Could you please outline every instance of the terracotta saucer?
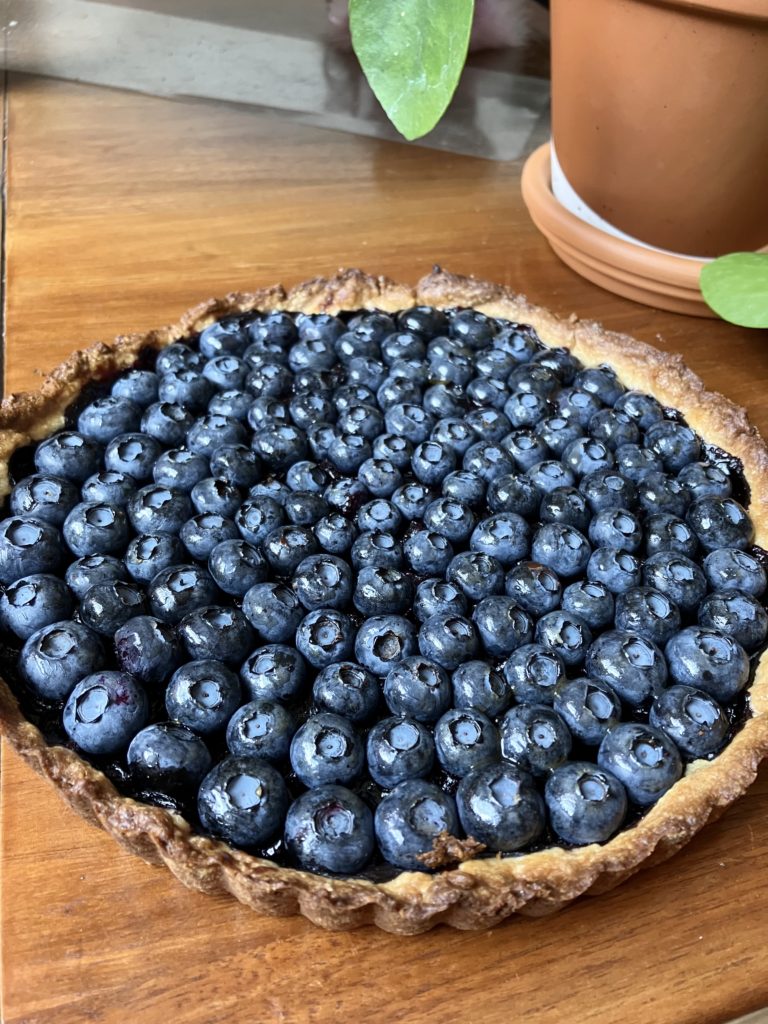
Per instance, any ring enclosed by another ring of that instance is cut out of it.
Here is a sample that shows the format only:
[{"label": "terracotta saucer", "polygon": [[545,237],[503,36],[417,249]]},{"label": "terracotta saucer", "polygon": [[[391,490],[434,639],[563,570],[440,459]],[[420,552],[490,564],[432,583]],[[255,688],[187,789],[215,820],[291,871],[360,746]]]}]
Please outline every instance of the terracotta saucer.
[{"label": "terracotta saucer", "polygon": [[545,236],[556,254],[569,266],[585,278],[610,291],[646,305],[691,315],[711,317],[716,316],[703,301],[698,284],[700,271],[706,260],[672,254],[648,247],[631,239],[614,236],[582,220],[560,203],[552,191],[551,178],[551,145],[547,143],[535,150],[528,159],[522,172],[522,195],[533,221]]}]

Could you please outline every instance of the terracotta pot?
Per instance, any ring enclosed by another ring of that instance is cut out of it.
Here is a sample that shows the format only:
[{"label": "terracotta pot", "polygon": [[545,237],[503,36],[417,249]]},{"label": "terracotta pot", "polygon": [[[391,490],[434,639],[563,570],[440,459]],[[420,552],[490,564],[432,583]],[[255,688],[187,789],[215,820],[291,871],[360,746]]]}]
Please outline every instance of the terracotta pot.
[{"label": "terracotta pot", "polygon": [[569,184],[586,204],[608,223],[644,243],[677,253],[706,257],[739,250],[754,250],[768,244],[768,0],[551,0],[552,50],[553,140],[558,159]]}]

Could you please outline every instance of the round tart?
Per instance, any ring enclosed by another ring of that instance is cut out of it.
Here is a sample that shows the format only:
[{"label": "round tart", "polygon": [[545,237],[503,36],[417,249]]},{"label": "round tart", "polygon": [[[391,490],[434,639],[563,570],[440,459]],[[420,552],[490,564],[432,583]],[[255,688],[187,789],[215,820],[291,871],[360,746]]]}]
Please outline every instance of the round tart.
[{"label": "round tart", "polygon": [[565,322],[502,287],[436,270],[413,288],[357,271],[201,304],[169,328],[80,351],[46,378],[38,392],[7,397],[0,411],[0,484],[6,505],[0,531],[1,724],[3,735],[85,817],[149,862],[165,863],[183,883],[207,892],[226,891],[264,914],[300,914],[331,929],[372,923],[395,933],[417,933],[442,922],[461,928],[488,928],[514,913],[545,915],[585,893],[598,894],[673,853],[746,790],[768,748],[768,672],[761,656],[766,637],[768,453],[743,410],[705,388],[678,358],[574,318]]}]

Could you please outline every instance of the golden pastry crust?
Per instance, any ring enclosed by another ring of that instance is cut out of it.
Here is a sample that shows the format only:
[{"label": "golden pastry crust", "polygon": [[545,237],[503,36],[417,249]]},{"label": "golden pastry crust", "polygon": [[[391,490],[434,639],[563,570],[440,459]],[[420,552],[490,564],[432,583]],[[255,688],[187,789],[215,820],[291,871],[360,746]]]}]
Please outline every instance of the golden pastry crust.
[{"label": "golden pastry crust", "polygon": [[[208,892],[225,891],[260,912],[275,915],[301,914],[326,928],[347,929],[371,923],[393,933],[414,934],[442,923],[465,929],[488,928],[515,913],[537,916],[557,910],[581,894],[607,891],[641,868],[668,858],[747,789],[768,749],[768,659],[762,657],[749,690],[749,719],[725,750],[711,761],[692,762],[684,775],[639,822],[604,844],[568,850],[555,847],[517,857],[468,860],[434,875],[408,871],[383,884],[360,879],[338,880],[282,867],[192,832],[186,821],[174,813],[121,796],[104,775],[67,748],[48,746],[38,729],[24,718],[8,686],[0,679],[0,731],[29,764],[52,783],[75,810],[147,861],[165,864],[185,885]],[[759,546],[768,547],[768,449],[741,409],[719,394],[709,392],[678,356],[668,355],[625,335],[608,332],[593,323],[560,319],[501,286],[436,270],[413,288],[355,270],[342,271],[332,279],[316,278],[287,291],[279,286],[249,294],[237,293],[196,306],[171,327],[125,337],[78,352],[47,377],[37,392],[7,397],[0,407],[0,495],[9,491],[8,459],[16,448],[62,427],[65,410],[86,382],[132,366],[143,349],[156,349],[194,333],[223,315],[257,309],[328,312],[367,307],[392,311],[420,303],[447,307],[467,306],[533,326],[547,345],[567,345],[585,365],[611,364],[626,385],[655,395],[664,405],[676,407],[705,439],[741,459],[752,496],[750,510]]]}]

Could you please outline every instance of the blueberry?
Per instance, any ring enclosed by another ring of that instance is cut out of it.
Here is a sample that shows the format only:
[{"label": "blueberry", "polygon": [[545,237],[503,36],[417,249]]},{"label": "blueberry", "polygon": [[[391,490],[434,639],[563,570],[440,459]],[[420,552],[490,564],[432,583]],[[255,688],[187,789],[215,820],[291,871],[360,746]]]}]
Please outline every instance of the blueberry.
[{"label": "blueberry", "polygon": [[[511,424],[506,416],[497,408],[476,408],[465,416],[465,421],[481,441],[498,442],[510,431]],[[501,396],[503,405],[503,395],[494,389],[492,393],[497,402]],[[477,399],[478,394],[477,390],[470,392],[468,388],[468,395]],[[487,389],[496,382],[484,381],[484,388]],[[485,401],[477,403],[485,406],[494,404],[492,402]],[[497,386],[503,388],[503,384]]]},{"label": "blueberry", "polygon": [[706,497],[726,498],[731,495],[732,487],[728,473],[717,465],[700,462],[692,462],[682,468],[678,475],[679,482],[685,486],[694,499]]},{"label": "blueberry", "polygon": [[[438,421],[430,436],[434,440],[452,449],[458,457],[463,457],[471,445],[476,443],[477,438],[469,425],[462,419],[453,416],[444,418]],[[466,473],[468,470],[456,470],[455,473]]]},{"label": "blueberry", "polygon": [[159,402],[173,403],[183,407],[191,412],[198,413],[205,410],[215,390],[213,383],[194,369],[180,368],[162,375],[159,380],[158,391]]},{"label": "blueberry", "polygon": [[540,345],[535,338],[532,329],[520,328],[516,325],[504,322],[501,327],[493,342],[493,346],[512,355],[518,364],[529,362],[535,354],[540,351]]},{"label": "blueberry", "polygon": [[594,517],[589,525],[589,539],[595,547],[611,547],[634,553],[638,550],[642,542],[643,534],[642,526],[634,514],[624,509],[613,508],[601,511]]},{"label": "blueberry", "polygon": [[298,600],[290,589],[282,584],[267,582],[256,584],[247,591],[243,599],[242,610],[260,638],[270,643],[281,643],[292,638],[303,616],[303,610]]},{"label": "blueberry", "polygon": [[548,567],[560,577],[570,578],[582,574],[586,568],[591,554],[591,547],[586,537],[573,527],[559,523],[542,524],[535,533],[531,545],[531,553],[535,561]]},{"label": "blueberry", "polygon": [[587,474],[600,470],[611,468],[614,464],[614,458],[608,447],[601,441],[592,437],[582,437],[569,444],[562,454],[562,462],[574,474],[580,478]]},{"label": "blueberry", "polygon": [[[241,508],[242,496],[240,489],[229,482],[211,477],[205,477],[192,486],[190,493],[190,498],[195,511],[199,514],[216,514],[229,518],[235,517]],[[243,518],[249,515],[251,501],[262,500],[249,498],[243,505],[244,509]],[[284,515],[281,510],[277,516],[275,526],[284,520]],[[240,522],[238,522],[238,529],[242,530]]]},{"label": "blueberry", "polygon": [[234,673],[219,661],[206,659],[189,662],[176,670],[167,686],[165,697],[166,710],[171,719],[203,735],[214,733],[225,725],[241,703],[240,681]]},{"label": "blueberry", "polygon": [[496,477],[488,486],[487,497],[487,503],[492,512],[509,512],[517,514],[523,517],[532,517],[539,509],[542,499],[542,493],[530,477],[511,474]]},{"label": "blueberry", "polygon": [[481,477],[464,470],[459,470],[447,475],[442,484],[442,492],[444,496],[461,501],[472,507],[481,504],[486,495],[486,483]]},{"label": "blueberry", "polygon": [[0,598],[0,623],[4,629],[25,640],[42,628],[56,622],[67,620],[73,609],[72,595],[66,583],[58,577],[44,574],[34,574],[17,580],[7,588]]},{"label": "blueberry", "polygon": [[407,537],[403,547],[405,556],[412,570],[419,576],[431,576],[442,575],[446,570],[454,554],[453,547],[443,534],[427,530],[419,530]]},{"label": "blueberry", "polygon": [[605,366],[586,368],[577,373],[573,383],[574,387],[598,397],[603,404],[611,406],[624,394],[626,389],[618,380],[614,371]]},{"label": "blueberry", "polygon": [[238,317],[226,317],[204,328],[199,337],[199,347],[201,355],[208,359],[214,358],[223,354],[238,354],[243,351],[247,343],[247,335]]},{"label": "blueberry", "polygon": [[693,430],[685,425],[667,420],[652,424],[646,431],[644,443],[661,461],[667,471],[678,472],[689,464],[698,460],[701,453],[700,440]]},{"label": "blueberry", "polygon": [[247,419],[249,410],[252,404],[252,397],[244,391],[231,388],[215,393],[208,404],[208,413],[225,417],[243,422]]},{"label": "blueberry", "polygon": [[424,513],[424,523],[427,530],[438,533],[454,544],[464,543],[468,541],[475,524],[475,518],[469,505],[455,498],[441,497],[430,503]]},{"label": "blueberry", "polygon": [[703,497],[694,501],[688,510],[687,521],[695,533],[703,549],[708,552],[725,547],[744,549],[750,542],[753,535],[753,526],[749,515],[741,505],[732,498]]},{"label": "blueberry", "polygon": [[385,788],[391,788],[408,779],[424,778],[432,769],[435,756],[435,749],[431,731],[419,721],[407,718],[394,717],[381,720],[369,731],[366,745],[368,769],[374,781]]},{"label": "blueberry", "polygon": [[383,615],[403,613],[410,608],[413,600],[413,583],[407,575],[393,568],[374,566],[364,566],[358,573],[353,600],[356,608],[364,615]]},{"label": "blueberry", "polygon": [[297,569],[301,562],[318,551],[318,545],[313,533],[308,527],[288,525],[279,527],[269,533],[262,542],[262,551],[274,572],[280,576],[286,577],[292,575]]},{"label": "blueberry", "polygon": [[641,430],[646,430],[658,422],[664,419],[664,410],[658,401],[651,396],[634,390],[629,390],[617,398],[614,408],[624,413],[632,419]]},{"label": "blueberry", "polygon": [[521,562],[507,573],[505,583],[505,591],[519,606],[532,615],[541,615],[553,610],[559,605],[562,588],[557,576],[550,568],[535,562]]},{"label": "blueberry", "polygon": [[607,841],[620,827],[626,815],[627,797],[625,788],[613,773],[588,762],[571,762],[555,769],[545,785],[545,801],[552,828],[563,841],[575,846]]},{"label": "blueberry", "polygon": [[67,585],[77,599],[81,600],[90,587],[100,582],[127,580],[128,576],[124,562],[112,556],[102,555],[92,555],[77,560],[71,563],[66,570],[65,579]]},{"label": "blueberry", "polygon": [[180,531],[180,538],[190,555],[198,561],[207,561],[214,548],[219,544],[225,541],[236,541],[239,537],[239,532],[233,521],[216,513],[204,513],[192,517],[183,524]]},{"label": "blueberry", "polygon": [[608,684],[627,705],[637,706],[660,691],[667,679],[667,663],[660,649],[651,641],[635,633],[614,630],[603,633],[595,640],[587,653],[586,674],[591,678]]},{"label": "blueberry", "polygon": [[471,549],[493,557],[503,566],[508,568],[528,554],[530,541],[530,529],[526,521],[516,513],[508,512],[498,512],[480,521],[473,531],[470,541]]},{"label": "blueberry", "polygon": [[381,433],[373,440],[372,453],[374,458],[386,460],[399,469],[402,470],[409,466],[412,452],[412,445],[408,440],[395,434]]},{"label": "blueberry", "polygon": [[280,363],[273,361],[271,362],[263,362],[252,370],[246,377],[245,384],[245,389],[256,398],[281,398],[289,392],[291,385],[291,374],[288,368]]},{"label": "blueberry", "polygon": [[398,326],[403,330],[417,334],[426,339],[431,338],[443,332],[447,326],[447,322],[445,314],[431,306],[419,305],[400,312],[397,316]]},{"label": "blueberry", "polygon": [[242,612],[235,608],[213,605],[193,610],[182,619],[179,625],[179,634],[187,649],[191,659],[209,658],[238,666],[252,649],[254,644],[254,636],[248,621]]},{"label": "blueberry", "polygon": [[[286,401],[272,397],[258,397],[249,404],[245,419],[255,435],[267,428],[275,428],[290,423],[290,410]],[[259,458],[254,451],[254,457]],[[211,407],[209,403],[209,411]]]},{"label": "blueberry", "polygon": [[734,639],[749,653],[757,651],[765,642],[768,631],[768,613],[755,597],[747,593],[736,591],[728,591],[711,594],[700,604],[698,616],[699,624],[705,627],[714,629]]},{"label": "blueberry", "polygon": [[[480,474],[490,482],[500,476],[516,472],[525,472],[547,457],[547,445],[538,435],[527,429],[512,430],[501,442],[501,447],[482,443],[473,446],[466,454],[464,468],[479,472],[474,466],[467,464],[470,453],[483,450],[481,446],[485,445],[494,452],[498,449],[502,454],[495,457],[490,466],[491,471],[486,470]],[[483,464],[477,455],[473,460],[482,468]],[[489,461],[486,456],[485,463]]]},{"label": "blueberry", "polygon": [[164,683],[179,666],[184,659],[183,648],[176,630],[171,626],[150,616],[137,616],[127,621],[116,630],[114,637],[114,643],[117,660],[121,668],[135,677],[143,684],[155,684]]},{"label": "blueberry", "polygon": [[267,427],[253,437],[252,444],[253,449],[270,470],[278,472],[284,470],[290,465],[307,457],[307,442],[305,433],[298,427],[286,424]]},{"label": "blueberry", "polygon": [[[280,349],[285,349],[297,340],[298,336],[297,328],[292,315],[283,311],[278,311],[261,315],[248,325],[247,333],[254,343],[267,342],[276,346]],[[321,319],[337,325],[336,318],[326,316]],[[313,328],[320,328],[320,322],[316,325],[312,322],[312,318],[308,318],[308,324]],[[328,330],[329,335],[333,332],[329,325]]]},{"label": "blueberry", "polygon": [[[416,637],[413,625],[405,618],[396,615],[370,616],[359,628],[355,641],[355,660],[376,675],[386,676],[394,665],[416,653]],[[422,651],[427,658],[431,655]]]},{"label": "blueberry", "polygon": [[327,666],[319,672],[313,685],[313,697],[315,704],[319,709],[340,715],[355,723],[366,722],[373,717],[379,705],[380,689],[375,677],[361,666],[351,662],[340,662]]},{"label": "blueberry", "polygon": [[[418,644],[421,654],[449,671],[456,669],[460,664],[473,658],[478,651],[478,637],[473,623],[461,616],[453,614],[433,615],[421,625],[418,637]],[[361,633],[366,629],[363,625]]]},{"label": "blueberry", "polygon": [[723,591],[739,590],[759,598],[766,590],[766,571],[758,560],[752,555],[736,548],[722,548],[710,552],[703,561],[703,569],[707,580],[712,590]]},{"label": "blueberry", "polygon": [[64,701],[78,681],[100,669],[105,663],[104,651],[98,636],[83,624],[71,621],[62,621],[43,627],[27,639],[18,658],[18,669],[21,677],[34,694],[43,700],[54,701]]},{"label": "blueberry", "polygon": [[723,709],[713,697],[700,689],[689,686],[675,685],[662,692],[655,700],[649,715],[650,725],[666,734],[683,753],[695,758],[709,757],[723,747],[729,728],[728,719]]},{"label": "blueberry", "polygon": [[390,864],[406,870],[427,870],[421,857],[432,850],[435,841],[441,833],[457,835],[460,828],[454,799],[433,784],[421,779],[411,779],[401,783],[382,799],[375,812],[375,831],[381,853]]},{"label": "blueberry", "polygon": [[240,670],[241,682],[252,700],[289,701],[302,693],[306,677],[306,664],[302,656],[295,648],[277,644],[269,644],[255,650],[245,661]]},{"label": "blueberry", "polygon": [[540,422],[552,416],[553,406],[547,398],[534,392],[516,391],[505,402],[503,407],[504,413],[514,429],[525,428],[535,428]]},{"label": "blueberry", "polygon": [[230,753],[237,756],[260,758],[271,763],[286,761],[289,754],[290,744],[297,727],[292,714],[277,702],[262,699],[249,702],[239,708],[228,721],[226,732],[226,742]]},{"label": "blueberry", "polygon": [[637,444],[640,438],[640,431],[636,422],[626,412],[612,408],[607,408],[594,414],[589,422],[589,432],[592,437],[600,441],[612,452],[624,444]]},{"label": "blueberry", "polygon": [[607,683],[587,677],[583,677],[571,680],[562,680],[555,690],[553,703],[554,709],[566,724],[575,740],[590,746],[597,746],[609,730],[619,722],[621,717],[621,705],[618,697]]},{"label": "blueberry", "polygon": [[365,749],[361,739],[351,722],[341,716],[326,712],[320,712],[307,720],[294,735],[290,748],[290,759],[293,770],[302,782],[309,788],[333,784],[347,784],[354,781],[360,774],[365,764]]},{"label": "blueberry", "polygon": [[501,593],[504,587],[504,571],[500,562],[493,556],[481,552],[474,551],[460,553],[453,558],[446,571],[446,578],[468,598],[473,601],[479,601],[488,596]]},{"label": "blueberry", "polygon": [[402,524],[402,516],[398,509],[389,501],[382,498],[378,498],[365,504],[358,512],[356,516],[356,524],[363,532],[383,532],[396,533]]},{"label": "blueberry", "polygon": [[185,493],[154,484],[149,484],[139,489],[129,502],[127,508],[128,517],[136,533],[164,533],[177,534],[185,522],[193,515],[193,508],[189,498]]},{"label": "blueberry", "polygon": [[153,789],[172,794],[181,793],[192,788],[196,789],[212,766],[211,756],[203,740],[185,727],[171,723],[150,724],[139,731],[131,741],[126,755],[126,759],[132,778]]},{"label": "blueberry", "polygon": [[182,406],[174,403],[164,402],[156,402],[147,407],[141,421],[141,431],[158,441],[163,445],[171,447],[177,447],[185,443],[187,433],[194,421],[193,415]]},{"label": "blueberry", "polygon": [[383,431],[383,416],[374,405],[363,403],[356,403],[340,413],[337,420],[336,426],[338,433],[358,434],[371,442]]},{"label": "blueberry", "polygon": [[601,743],[598,752],[598,766],[611,773],[625,786],[630,801],[641,806],[654,804],[682,775],[682,762],[677,747],[662,731],[640,723],[620,723],[609,731]]},{"label": "blueberry", "polygon": [[257,758],[230,756],[218,763],[204,779],[198,792],[198,812],[204,829],[238,846],[255,847],[266,845],[282,828],[290,801],[289,793],[280,773],[266,762]]},{"label": "blueberry", "polygon": [[161,570],[152,580],[147,592],[150,608],[153,615],[165,622],[176,624],[186,615],[196,609],[214,603],[218,595],[217,589],[208,572],[198,566],[177,564]]},{"label": "blueberry", "polygon": [[247,365],[235,355],[229,354],[222,354],[210,358],[202,368],[203,377],[209,381],[219,390],[242,387],[247,371]]},{"label": "blueberry", "polygon": [[84,502],[74,507],[68,515],[63,526],[64,539],[72,552],[79,557],[95,554],[109,554],[118,552],[125,548],[129,534],[126,516],[121,508],[97,502]]},{"label": "blueberry", "polygon": [[350,600],[352,593],[352,573],[346,562],[339,558],[329,555],[313,555],[300,562],[295,572],[292,583],[294,592],[304,607],[309,611],[321,608],[343,608]]},{"label": "blueberry", "polygon": [[645,545],[646,555],[651,556],[662,550],[674,551],[693,559],[698,547],[698,541],[690,527],[682,520],[668,513],[658,513],[648,516],[645,523]]},{"label": "blueberry", "polygon": [[687,488],[676,479],[660,472],[652,471],[645,474],[639,481],[637,485],[637,496],[641,507],[648,514],[667,513],[677,517],[683,517],[690,502],[691,496]]},{"label": "blueberry", "polygon": [[544,704],[552,704],[556,686],[565,680],[565,665],[560,653],[540,643],[530,643],[521,646],[508,657],[503,666],[503,676],[515,701],[519,703]]},{"label": "blueberry", "polygon": [[327,338],[335,341],[345,330],[343,322],[331,314],[302,314],[296,317],[296,326],[301,340],[310,340],[318,338]]},{"label": "blueberry", "polygon": [[116,397],[129,399],[144,408],[157,400],[157,395],[159,379],[156,373],[148,370],[131,369],[121,375],[112,386],[111,393]]},{"label": "blueberry", "polygon": [[34,474],[17,482],[10,494],[10,512],[16,516],[30,516],[39,521],[48,523],[55,527],[61,527],[69,512],[79,502],[79,494],[76,486],[70,480],[50,475]]},{"label": "blueberry", "polygon": [[391,496],[392,502],[406,520],[422,519],[426,509],[434,498],[433,492],[424,484],[415,482],[402,485]]},{"label": "blueberry", "polygon": [[587,623],[576,614],[559,610],[555,610],[541,617],[536,624],[535,635],[536,642],[556,652],[568,668],[581,665],[592,640],[592,635]]},{"label": "blueberry", "polygon": [[383,691],[385,700],[392,714],[411,717],[420,722],[433,723],[451,706],[451,689],[447,673],[437,664],[419,656],[412,656],[402,660],[390,670],[385,679]]},{"label": "blueberry", "polygon": [[124,474],[112,471],[104,470],[89,477],[82,485],[81,492],[83,500],[87,503],[99,503],[124,507],[135,491],[136,485],[134,479]]},{"label": "blueberry", "polygon": [[256,483],[261,478],[261,468],[258,458],[254,452],[243,444],[223,444],[214,448],[210,455],[210,471],[213,478],[225,480],[233,486],[247,488]]},{"label": "blueberry", "polygon": [[370,493],[364,485],[358,480],[347,478],[342,478],[329,485],[324,492],[323,496],[333,510],[337,510],[347,516],[353,516],[371,497]]},{"label": "blueberry", "polygon": [[517,390],[533,392],[549,398],[557,391],[560,382],[555,372],[548,367],[532,363],[525,365],[519,366],[509,375],[507,382],[511,391]]},{"label": "blueberry", "polygon": [[551,707],[545,705],[522,703],[506,712],[499,724],[502,757],[522,769],[536,776],[545,775],[567,759],[572,745],[571,734],[561,718]]},{"label": "blueberry", "polygon": [[139,730],[145,725],[148,715],[148,701],[145,691],[129,673],[112,671],[99,671],[84,678],[75,686],[68,698],[63,711],[63,725],[67,734],[78,748],[89,754],[101,756],[113,754],[126,747]]},{"label": "blueberry", "polygon": [[64,558],[63,547],[59,531],[49,523],[30,516],[9,518],[0,522],[0,583],[8,584],[24,576],[41,573],[55,573]]},{"label": "blueberry", "polygon": [[[479,441],[468,448],[464,454],[462,462],[462,469],[478,476],[487,483],[491,483],[496,477],[507,475],[515,471],[515,466],[513,461],[514,453],[509,451],[509,446],[505,449],[500,442]],[[539,461],[538,457],[530,461]],[[535,454],[539,454],[537,449]]]},{"label": "blueberry", "polygon": [[693,611],[700,603],[705,596],[707,587],[706,578],[700,566],[685,556],[669,550],[663,550],[647,558],[642,571],[644,583],[662,592],[679,607],[683,614]]},{"label": "blueberry", "polygon": [[643,586],[631,588],[616,597],[615,625],[617,629],[636,633],[662,647],[680,628],[681,619],[679,609],[667,595],[651,587]]},{"label": "blueberry", "polygon": [[577,614],[594,631],[601,629],[611,623],[614,617],[614,599],[610,590],[602,582],[582,580],[573,583],[564,589],[562,600],[562,609],[567,612]]},{"label": "blueberry", "polygon": [[344,613],[332,608],[310,611],[302,620],[296,629],[295,638],[296,647],[308,662],[315,668],[321,668],[332,663],[348,659],[353,653],[355,642],[355,627],[352,619]]},{"label": "blueberry", "polygon": [[119,581],[111,581],[97,584],[90,588],[82,599],[80,607],[80,616],[84,624],[104,636],[111,636],[128,620],[147,611],[147,605],[144,590],[135,583]]},{"label": "blueberry", "polygon": [[247,495],[247,500],[259,500],[263,498],[268,498],[275,501],[282,509],[290,493],[290,488],[285,484],[273,477],[256,484],[249,488]]},{"label": "blueberry", "polygon": [[653,452],[634,443],[626,443],[618,447],[614,453],[616,466],[622,474],[637,485],[642,480],[650,474],[662,474],[662,463]]},{"label": "blueberry", "polygon": [[539,518],[542,523],[556,522],[572,526],[581,532],[586,534],[590,521],[590,514],[585,500],[582,494],[574,488],[569,486],[562,486],[545,493],[541,501],[539,512]]},{"label": "blueberry", "polygon": [[559,415],[586,429],[594,414],[604,407],[597,395],[575,387],[562,388],[555,398],[555,403]]},{"label": "blueberry", "polygon": [[277,501],[269,497],[262,496],[255,498],[248,498],[237,510],[234,517],[235,523],[244,539],[254,545],[259,546],[269,534],[283,524],[285,517],[282,507]]},{"label": "blueberry", "polygon": [[[467,420],[474,425],[481,423],[487,425],[492,422],[501,422],[484,414],[492,412],[501,412],[509,396],[509,390],[504,381],[487,375],[483,376],[478,366],[478,376],[466,386],[466,398],[481,409],[474,410],[481,415],[475,416],[471,413]],[[489,360],[482,359],[481,365],[484,370],[493,370]],[[487,430],[476,430],[481,436],[490,437],[491,433]],[[504,415],[504,421],[509,429],[509,422]],[[497,429],[494,436],[501,436]]]},{"label": "blueberry", "polygon": [[445,712],[436,724],[434,733],[436,754],[442,768],[450,775],[461,778],[472,772],[498,762],[500,754],[500,742],[497,728],[487,715],[475,708],[454,709]]},{"label": "blueberry", "polygon": [[266,580],[268,573],[267,562],[256,547],[241,539],[230,539],[218,543],[211,551],[208,560],[208,569],[215,582],[223,592],[236,597],[242,597],[253,586]]},{"label": "blueberry", "polygon": [[508,708],[512,700],[512,692],[506,680],[486,662],[477,660],[467,662],[459,666],[452,674],[453,700],[455,708],[474,708],[484,712],[491,717],[496,717]]},{"label": "blueberry", "polygon": [[487,597],[479,602],[474,611],[472,618],[486,653],[492,657],[505,657],[522,644],[528,643],[532,639],[533,625],[529,615],[518,606],[514,598],[501,595]]},{"label": "blueberry", "polygon": [[605,509],[613,508],[630,509],[636,505],[638,493],[634,483],[615,469],[608,468],[594,471],[587,474],[582,478],[579,484],[579,489],[584,496],[593,513],[597,513]]},{"label": "blueberry", "polygon": [[177,342],[167,346],[158,353],[155,360],[155,368],[156,374],[161,375],[185,367],[198,368],[204,361],[202,356],[187,345],[181,342]]},{"label": "blueberry", "polygon": [[35,466],[39,474],[61,478],[80,484],[99,469],[103,450],[99,443],[75,431],[62,431],[51,436],[40,443],[35,450],[34,459]]},{"label": "blueberry", "polygon": [[615,595],[621,594],[631,588],[637,587],[640,583],[642,578],[642,567],[638,558],[623,549],[616,547],[603,546],[595,549],[590,557],[587,567],[587,578],[591,581],[601,583]]},{"label": "blueberry", "polygon": [[459,817],[466,834],[482,843],[491,851],[513,852],[536,840],[543,833],[545,821],[544,803],[530,775],[514,766],[503,764],[491,764],[472,771],[463,778],[459,786],[456,799]]},{"label": "blueberry", "polygon": [[318,543],[323,550],[331,554],[344,554],[350,549],[357,535],[357,528],[339,512],[333,512],[318,521],[313,530]]},{"label": "blueberry", "polygon": [[451,583],[438,579],[428,579],[419,584],[413,603],[413,613],[421,623],[435,614],[454,614],[465,615],[468,606],[466,599],[460,589]]},{"label": "blueberry", "polygon": [[335,785],[326,785],[307,791],[289,807],[285,824],[285,840],[287,849],[300,866],[307,870],[347,875],[360,871],[372,857],[375,846],[373,819],[371,812],[359,797],[344,787]]},{"label": "blueberry", "polygon": [[134,432],[121,434],[112,439],[106,447],[104,455],[104,465],[107,470],[121,473],[139,482],[151,479],[153,467],[162,451],[159,441],[147,433]]},{"label": "blueberry", "polygon": [[[132,578],[140,583],[150,583],[159,572],[171,566],[176,566],[183,562],[185,555],[184,548],[178,538],[170,534],[162,533],[141,534],[130,541],[124,556],[125,567]],[[124,573],[115,578],[128,579]]]}]

